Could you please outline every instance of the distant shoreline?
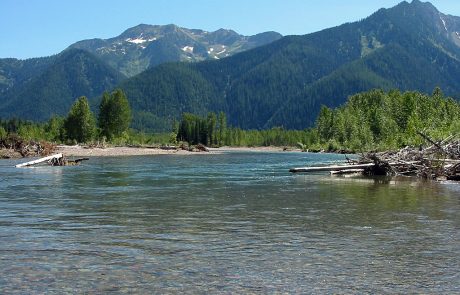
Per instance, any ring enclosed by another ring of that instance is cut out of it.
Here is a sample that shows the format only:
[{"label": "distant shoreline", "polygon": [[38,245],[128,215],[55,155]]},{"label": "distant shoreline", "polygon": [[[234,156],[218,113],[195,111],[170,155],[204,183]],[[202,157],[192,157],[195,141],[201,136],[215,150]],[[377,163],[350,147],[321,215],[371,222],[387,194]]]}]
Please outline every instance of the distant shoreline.
[{"label": "distant shoreline", "polygon": [[209,148],[209,152],[193,152],[180,149],[173,149],[171,150],[158,148],[136,147],[108,147],[104,148],[88,147],[78,145],[74,146],[63,145],[59,145],[55,152],[58,153],[62,153],[67,157],[109,157],[132,156],[155,155],[188,155],[211,154],[220,154],[220,153],[236,151],[241,152],[300,152],[300,149],[285,149],[281,147],[231,147]]}]

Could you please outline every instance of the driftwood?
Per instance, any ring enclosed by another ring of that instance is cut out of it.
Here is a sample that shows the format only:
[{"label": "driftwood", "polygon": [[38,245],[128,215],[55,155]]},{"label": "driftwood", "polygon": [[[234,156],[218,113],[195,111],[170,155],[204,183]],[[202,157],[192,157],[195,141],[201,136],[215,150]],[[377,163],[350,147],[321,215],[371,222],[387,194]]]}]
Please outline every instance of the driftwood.
[{"label": "driftwood", "polygon": [[14,167],[18,168],[30,166],[45,162],[50,161],[58,160],[62,158],[64,156],[61,154],[57,154],[53,155],[30,161],[24,163],[18,164]]},{"label": "driftwood", "polygon": [[443,179],[454,180],[460,179],[460,140],[452,140],[453,136],[441,141],[434,140],[420,132],[418,133],[431,145],[425,148],[420,147],[416,148],[407,147],[395,152],[371,153],[362,156],[359,163],[375,163],[373,167],[365,169],[364,174],[369,175],[401,175],[416,176],[421,178],[443,180]]},{"label": "driftwood", "polygon": [[436,141],[421,132],[418,133],[431,145],[425,148],[420,147],[418,148],[407,147],[395,152],[387,152],[363,154],[358,161],[353,161],[347,158],[348,165],[339,165],[316,167],[306,167],[289,169],[292,173],[303,172],[329,171],[333,174],[347,174],[362,171],[362,174],[371,176],[378,175],[385,175],[389,176],[396,175],[416,176],[422,178],[440,180],[451,180],[460,181],[460,140],[453,140],[453,135],[441,141]]},{"label": "driftwood", "polygon": [[56,154],[49,156],[26,162],[24,163],[18,164],[14,167],[19,168],[27,167],[47,162],[46,163],[49,165],[54,166],[72,166],[79,165],[82,161],[87,160],[89,160],[89,158],[81,158],[73,160],[69,160],[61,153],[58,154]]},{"label": "driftwood", "polygon": [[175,146],[163,145],[159,147],[161,148],[159,149],[166,150],[176,150],[179,148]]},{"label": "driftwood", "polygon": [[24,157],[43,156],[47,156],[52,154],[56,150],[56,145],[48,142],[42,141],[27,141],[23,139],[16,135],[12,134],[7,137],[0,140],[0,149],[8,152],[2,153],[5,154],[5,158],[16,157]]},{"label": "driftwood", "polygon": [[200,143],[195,146],[191,145],[185,142],[182,142],[179,146],[178,148],[184,150],[192,152],[209,152],[209,149],[204,145]]},{"label": "driftwood", "polygon": [[49,163],[49,165],[54,166],[72,166],[79,165],[82,161],[89,160],[89,158],[79,158],[74,160],[70,160],[65,157],[60,157],[62,158],[58,158],[52,159]]},{"label": "driftwood", "polygon": [[324,166],[312,167],[308,167],[294,168],[290,169],[290,172],[294,173],[305,172],[310,172],[331,171],[340,171],[352,169],[362,169],[375,165],[372,163],[364,163],[366,164],[345,165]]}]

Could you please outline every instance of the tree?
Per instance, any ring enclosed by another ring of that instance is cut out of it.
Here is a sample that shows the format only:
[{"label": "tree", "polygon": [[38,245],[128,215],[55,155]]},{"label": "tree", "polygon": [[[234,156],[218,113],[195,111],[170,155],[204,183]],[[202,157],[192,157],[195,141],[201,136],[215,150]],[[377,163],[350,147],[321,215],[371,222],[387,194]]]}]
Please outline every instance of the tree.
[{"label": "tree", "polygon": [[225,141],[225,137],[227,126],[227,121],[225,113],[221,111],[218,116],[218,123],[219,127],[218,137],[218,143],[221,147],[223,145]]},{"label": "tree", "polygon": [[2,127],[4,126],[0,126],[0,139],[2,139],[6,137],[7,135],[7,131]]},{"label": "tree", "polygon": [[129,101],[124,93],[121,89],[117,89],[109,95],[108,93],[104,93],[102,99],[99,109],[98,125],[101,130],[101,135],[105,136],[109,141],[115,138],[120,137],[123,133],[127,131],[130,125],[131,121],[131,109],[129,105]]},{"label": "tree", "polygon": [[323,105],[324,106],[321,106],[320,112],[316,123],[319,137],[323,142],[327,142],[328,140],[332,138],[333,134],[334,120],[334,114],[332,110]]},{"label": "tree", "polygon": [[217,118],[215,113],[213,112],[209,112],[207,118],[207,145],[210,146],[211,146],[217,143],[216,136],[216,132]]},{"label": "tree", "polygon": [[84,95],[75,102],[71,108],[67,117],[65,120],[64,125],[68,139],[75,140],[82,143],[87,142],[93,139],[96,133],[96,126],[95,119],[90,109],[87,98]]},{"label": "tree", "polygon": [[110,96],[108,92],[104,92],[102,98],[101,102],[99,106],[98,122],[98,126],[100,129],[101,136],[105,136],[108,140],[111,136],[110,127],[110,119],[111,109]]},{"label": "tree", "polygon": [[48,120],[44,127],[46,134],[46,139],[52,141],[58,142],[64,140],[65,136],[64,123],[65,119],[62,117],[58,116],[54,116]]}]

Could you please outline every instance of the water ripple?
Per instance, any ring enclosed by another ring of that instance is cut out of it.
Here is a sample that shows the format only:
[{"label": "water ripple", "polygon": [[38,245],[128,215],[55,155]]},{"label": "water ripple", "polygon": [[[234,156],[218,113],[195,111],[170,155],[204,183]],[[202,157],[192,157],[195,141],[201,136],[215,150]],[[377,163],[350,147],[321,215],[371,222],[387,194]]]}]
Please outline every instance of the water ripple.
[{"label": "water ripple", "polygon": [[341,160],[344,156],[297,153],[230,153],[191,157],[162,156],[158,157],[94,158],[79,167],[46,167],[34,169],[12,169],[13,161],[0,162],[0,294],[122,293],[420,293],[459,293],[460,253],[458,188],[449,184],[430,184],[404,179],[350,179],[329,177],[323,174],[305,175],[289,175],[288,168]]}]

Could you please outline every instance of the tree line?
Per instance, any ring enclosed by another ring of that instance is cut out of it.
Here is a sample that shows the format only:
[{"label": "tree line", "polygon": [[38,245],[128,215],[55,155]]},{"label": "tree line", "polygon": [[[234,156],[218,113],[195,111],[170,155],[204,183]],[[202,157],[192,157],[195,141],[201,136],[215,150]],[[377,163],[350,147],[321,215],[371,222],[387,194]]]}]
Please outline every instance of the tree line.
[{"label": "tree line", "polygon": [[132,115],[128,100],[123,91],[118,89],[111,93],[104,93],[100,104],[97,119],[91,111],[86,97],[80,97],[74,104],[66,117],[54,117],[42,124],[23,121],[16,119],[0,120],[0,139],[13,132],[26,139],[42,139],[55,142],[90,142],[94,140],[106,140],[113,143],[121,143],[134,142],[138,144],[149,142],[176,144],[183,141],[195,145],[200,143],[209,146],[299,146],[303,149],[333,151],[358,151],[395,149],[409,145],[420,145],[425,142],[419,133],[421,132],[435,139],[443,139],[450,135],[457,135],[460,131],[460,105],[458,101],[445,96],[440,89],[436,88],[431,95],[414,91],[402,92],[395,90],[387,92],[378,89],[361,93],[351,96],[345,104],[335,109],[322,106],[314,127],[301,130],[290,130],[279,127],[263,130],[244,130],[230,125],[227,120],[227,114],[223,112],[216,113],[210,112],[204,116],[188,113],[184,113],[178,122],[174,120],[170,134],[147,134],[129,129]]},{"label": "tree line", "polygon": [[289,130],[279,127],[263,130],[244,130],[240,128],[229,126],[227,122],[227,115],[223,112],[216,113],[210,112],[205,116],[201,116],[189,113],[184,113],[180,121],[173,129],[173,138],[179,142],[186,142],[193,145],[200,144],[217,147],[222,146],[295,146],[300,142],[312,142],[314,134],[310,129],[304,130]]},{"label": "tree line", "polygon": [[102,97],[97,118],[90,109],[89,101],[85,96],[79,97],[71,107],[66,117],[54,116],[45,123],[35,123],[14,118],[9,120],[0,120],[0,139],[10,134],[16,134],[25,139],[46,140],[54,142],[69,143],[88,143],[97,139],[109,142],[122,139],[127,136],[127,132],[131,121],[131,111],[127,97],[122,90],[118,89],[109,94],[105,92]]},{"label": "tree line", "polygon": [[210,113],[205,117],[187,113],[183,115],[177,130],[177,140],[195,144],[200,143],[213,146],[299,146],[304,149],[312,150],[341,151],[357,152],[362,151],[396,149],[409,145],[414,146],[423,144],[425,140],[419,133],[423,133],[435,139],[441,139],[460,133],[460,106],[459,102],[449,97],[445,97],[440,88],[435,88],[431,95],[424,94],[416,91],[401,92],[397,90],[386,92],[379,89],[368,91],[351,96],[344,105],[335,109],[322,106],[314,127],[303,130],[289,130],[279,127],[263,130],[245,130],[227,126],[225,113]]},{"label": "tree line", "polygon": [[323,106],[316,121],[317,143],[329,150],[346,149],[356,151],[376,149],[382,150],[400,148],[408,145],[412,146],[423,145],[424,139],[419,133],[423,133],[437,140],[444,139],[451,135],[457,135],[460,131],[460,103],[452,98],[445,97],[440,88],[435,88],[431,96],[414,91],[402,92],[395,90],[385,92],[381,90],[374,90],[354,95],[348,99],[347,103],[336,109],[331,109]]}]

